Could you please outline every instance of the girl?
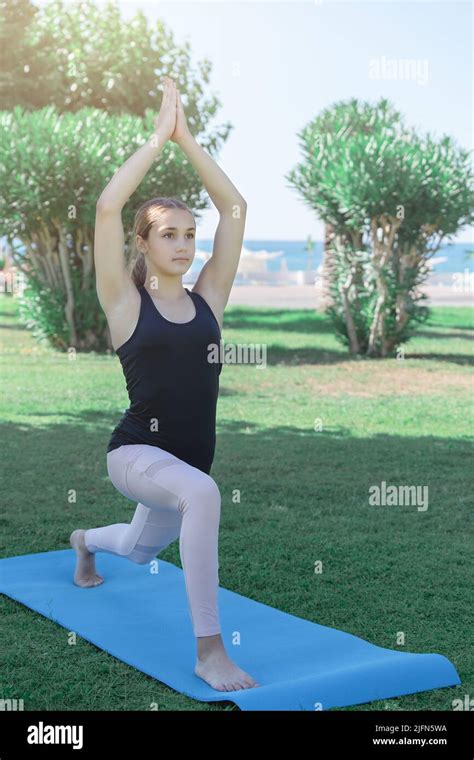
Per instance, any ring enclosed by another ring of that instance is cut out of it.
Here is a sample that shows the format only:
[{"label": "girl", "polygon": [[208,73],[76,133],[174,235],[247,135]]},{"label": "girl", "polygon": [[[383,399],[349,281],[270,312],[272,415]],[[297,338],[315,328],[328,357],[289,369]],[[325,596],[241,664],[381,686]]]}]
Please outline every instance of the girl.
[{"label": "girl", "polygon": [[[69,538],[78,558],[73,582],[82,587],[96,586],[105,580],[95,570],[95,551],[109,552],[145,565],[179,536],[180,553],[191,619],[197,642],[196,674],[217,690],[231,691],[260,685],[228,657],[222,641],[217,601],[219,581],[218,546],[221,500],[218,486],[209,474],[214,456],[216,407],[222,363],[209,361],[209,347],[214,344],[219,349],[225,308],[237,269],[243,240],[247,204],[227,176],[193,138],[188,128],[179,92],[172,78],[165,77],[162,103],[152,137],[123,164],[102,193],[97,204],[94,251],[97,295],[108,321],[113,347],[121,361],[131,405],[113,432],[107,448],[107,468],[110,479],[119,492],[138,503],[132,522],[74,531]],[[121,210],[169,139],[179,145],[194,166],[220,214],[211,258],[206,262],[192,291],[182,287],[182,276],[190,268],[195,252],[195,219],[190,209],[180,200],[158,197],[143,203],[136,213],[132,241],[135,247],[130,272],[125,261]]]}]

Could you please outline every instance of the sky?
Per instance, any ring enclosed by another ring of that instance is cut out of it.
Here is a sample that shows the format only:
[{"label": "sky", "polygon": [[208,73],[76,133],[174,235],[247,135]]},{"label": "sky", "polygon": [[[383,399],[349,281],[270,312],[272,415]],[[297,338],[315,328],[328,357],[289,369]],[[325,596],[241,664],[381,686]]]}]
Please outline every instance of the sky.
[{"label": "sky", "polygon": [[[353,98],[375,102],[384,95],[404,115],[406,124],[436,137],[449,134],[464,148],[473,150],[473,79],[472,54],[473,7],[470,2],[427,1],[383,2],[340,2],[336,0],[298,0],[290,2],[228,0],[154,2],[150,0],[118,0],[123,18],[130,18],[139,7],[151,21],[161,18],[173,33],[176,43],[190,42],[192,64],[207,57],[211,62],[210,91],[223,102],[214,124],[230,121],[234,127],[216,160],[247,201],[246,240],[268,240],[323,239],[324,226],[284,177],[301,159],[297,133],[322,110],[338,100]],[[198,237],[213,238],[219,215],[213,204],[199,222]],[[474,230],[466,228],[453,242],[472,242]],[[400,63],[407,58],[414,62],[413,74],[407,78]],[[394,61],[397,78],[387,76],[385,64]]]}]

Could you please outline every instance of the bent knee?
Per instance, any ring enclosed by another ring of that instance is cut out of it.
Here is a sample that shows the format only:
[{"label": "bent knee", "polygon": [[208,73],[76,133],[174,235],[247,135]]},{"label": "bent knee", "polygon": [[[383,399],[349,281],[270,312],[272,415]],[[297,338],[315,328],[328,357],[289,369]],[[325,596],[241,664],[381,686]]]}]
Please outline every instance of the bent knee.
[{"label": "bent knee", "polygon": [[130,551],[122,554],[121,556],[135,563],[140,565],[144,565],[148,564],[157,558],[157,554],[159,550],[159,548],[155,551],[149,552],[137,551],[135,548]]},{"label": "bent knee", "polygon": [[157,558],[155,554],[147,556],[140,555],[142,556],[131,555],[129,558],[130,559],[137,564],[144,565],[148,564]]},{"label": "bent knee", "polygon": [[216,503],[220,505],[221,500],[221,496],[219,488],[215,480],[209,475],[205,473],[201,473],[202,477],[199,478],[193,493],[198,495],[208,502]]},{"label": "bent knee", "polygon": [[146,564],[155,559],[157,554],[163,547],[158,545],[146,547],[142,544],[138,543],[131,533],[130,531],[122,539],[118,552],[121,557],[129,560],[137,564]]},{"label": "bent knee", "polygon": [[216,511],[220,511],[221,503],[221,494],[218,486],[214,479],[209,475],[200,471],[198,476],[188,483],[182,490],[180,502],[181,510],[183,512],[183,506],[187,504],[201,504],[208,509],[214,508]]}]

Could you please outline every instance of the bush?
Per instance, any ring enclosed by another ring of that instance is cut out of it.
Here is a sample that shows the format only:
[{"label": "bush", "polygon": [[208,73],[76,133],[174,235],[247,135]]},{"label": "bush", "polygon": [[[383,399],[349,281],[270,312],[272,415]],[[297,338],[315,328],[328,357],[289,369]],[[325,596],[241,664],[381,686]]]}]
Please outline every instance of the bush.
[{"label": "bush", "polygon": [[348,347],[351,353],[378,356],[393,355],[400,344],[408,339],[416,323],[425,320],[428,314],[420,288],[429,273],[428,261],[440,247],[445,237],[454,236],[460,228],[474,222],[474,186],[468,151],[456,147],[452,139],[445,135],[437,142],[429,136],[420,137],[403,125],[401,115],[384,99],[374,106],[354,100],[337,103],[312,121],[299,133],[304,159],[286,177],[327,224],[324,275],[329,314],[339,337]]}]

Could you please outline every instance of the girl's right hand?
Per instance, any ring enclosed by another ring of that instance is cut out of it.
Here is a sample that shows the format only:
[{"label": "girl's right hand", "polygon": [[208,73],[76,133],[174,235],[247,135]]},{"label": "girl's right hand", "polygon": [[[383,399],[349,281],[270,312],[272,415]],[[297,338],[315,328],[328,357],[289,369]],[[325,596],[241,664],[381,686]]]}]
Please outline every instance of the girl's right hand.
[{"label": "girl's right hand", "polygon": [[169,77],[163,77],[162,80],[164,87],[164,91],[161,105],[159,113],[155,120],[155,131],[161,135],[167,141],[174,132],[176,123],[176,107],[177,99],[175,82]]}]

